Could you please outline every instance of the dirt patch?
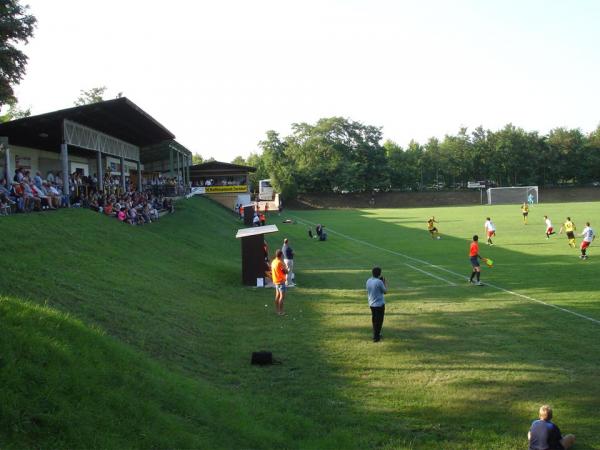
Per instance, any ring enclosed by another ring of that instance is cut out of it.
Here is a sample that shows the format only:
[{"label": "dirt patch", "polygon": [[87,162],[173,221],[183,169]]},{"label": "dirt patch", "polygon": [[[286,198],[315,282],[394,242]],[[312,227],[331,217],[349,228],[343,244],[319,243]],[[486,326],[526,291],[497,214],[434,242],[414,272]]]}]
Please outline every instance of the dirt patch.
[{"label": "dirt patch", "polygon": [[[287,207],[295,209],[359,208],[406,208],[439,206],[480,205],[482,199],[478,190],[465,190],[463,191],[409,192],[394,192],[378,193],[373,196],[369,194],[300,194],[296,200],[288,202]],[[573,201],[600,201],[600,188],[553,188],[539,190],[540,203],[553,203]],[[483,203],[487,202],[486,192],[483,192]]]}]

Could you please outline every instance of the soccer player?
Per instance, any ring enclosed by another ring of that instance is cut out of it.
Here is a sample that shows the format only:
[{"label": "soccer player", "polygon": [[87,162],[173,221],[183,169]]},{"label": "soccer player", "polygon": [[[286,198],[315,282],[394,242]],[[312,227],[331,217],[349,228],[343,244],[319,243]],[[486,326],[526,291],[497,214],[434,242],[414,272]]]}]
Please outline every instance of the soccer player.
[{"label": "soccer player", "polygon": [[556,234],[553,229],[552,223],[548,216],[544,215],[544,218],[546,226],[546,239],[549,239],[550,235]]},{"label": "soccer player", "polygon": [[563,228],[566,233],[566,235],[568,239],[569,246],[575,249],[576,245],[576,244],[574,232],[576,228],[575,224],[572,222],[570,217],[567,217],[565,222],[562,225],[559,231],[559,234],[562,234],[563,230]]},{"label": "soccer player", "polygon": [[591,243],[595,238],[595,234],[594,230],[590,227],[590,222],[586,222],[586,226],[583,230],[580,236],[583,236],[583,240],[581,244],[581,254],[580,258],[584,260],[589,259],[586,253],[587,249],[591,244]]},{"label": "soccer player", "polygon": [[527,224],[528,219],[529,207],[527,203],[523,203],[521,207],[521,210],[523,218],[523,223],[526,224]]},{"label": "soccer player", "polygon": [[496,228],[490,217],[486,217],[486,221],[484,224],[484,229],[486,233],[487,239],[487,244],[490,245],[494,245],[491,239],[493,237],[495,237],[496,233]]},{"label": "soccer player", "polygon": [[432,239],[440,239],[439,232],[435,226],[434,223],[438,223],[435,219],[434,215],[427,221],[427,227]]},{"label": "soccer player", "polygon": [[[483,286],[480,280],[480,265],[479,260],[481,259],[485,260],[485,258],[482,258],[479,254],[478,236],[474,235],[472,241],[470,245],[469,256],[472,267],[472,272],[469,281],[470,284],[474,284],[478,286]],[[473,279],[476,278],[478,280],[474,283]]]}]

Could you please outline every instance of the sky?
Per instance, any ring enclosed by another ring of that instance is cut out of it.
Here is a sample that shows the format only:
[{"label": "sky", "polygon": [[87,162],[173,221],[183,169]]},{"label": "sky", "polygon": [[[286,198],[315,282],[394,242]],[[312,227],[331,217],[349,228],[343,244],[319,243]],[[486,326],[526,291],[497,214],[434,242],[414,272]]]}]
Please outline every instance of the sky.
[{"label": "sky", "polygon": [[600,51],[600,2],[583,0],[451,0],[344,0],[269,1],[265,0],[109,0],[97,1],[65,0],[21,0],[39,20],[35,35],[23,49],[29,58],[26,77],[15,90],[20,106],[38,114],[72,106],[80,91],[106,85],[105,99],[114,98],[120,92],[169,129],[183,145],[194,153],[224,161],[261,151],[258,145],[269,129],[287,136],[293,123],[314,123],[322,117],[340,116],[382,128],[384,138],[405,146],[413,139],[424,144],[429,138],[458,133],[460,127],[498,129],[509,123],[543,133],[560,126],[592,131],[600,124]]}]

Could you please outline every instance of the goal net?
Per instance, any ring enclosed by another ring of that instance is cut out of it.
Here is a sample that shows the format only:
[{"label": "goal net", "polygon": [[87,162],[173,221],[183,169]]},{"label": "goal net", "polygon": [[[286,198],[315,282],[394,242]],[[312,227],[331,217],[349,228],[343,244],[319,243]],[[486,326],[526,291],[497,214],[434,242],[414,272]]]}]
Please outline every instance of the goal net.
[{"label": "goal net", "polygon": [[487,196],[488,204],[517,204],[522,203],[537,204],[539,199],[537,186],[524,186],[522,187],[513,187],[491,188],[487,188]]}]

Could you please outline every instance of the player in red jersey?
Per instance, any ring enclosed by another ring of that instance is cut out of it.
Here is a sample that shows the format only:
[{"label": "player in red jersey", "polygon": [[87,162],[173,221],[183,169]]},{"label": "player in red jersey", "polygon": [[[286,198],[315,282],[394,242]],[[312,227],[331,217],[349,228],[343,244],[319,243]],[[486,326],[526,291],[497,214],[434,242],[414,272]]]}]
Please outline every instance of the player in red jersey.
[{"label": "player in red jersey", "polygon": [[[478,236],[474,234],[470,247],[469,255],[472,268],[472,272],[469,281],[470,284],[474,284],[478,286],[483,286],[480,280],[480,265],[479,260],[486,260],[479,255],[479,251]],[[476,277],[477,281],[475,282],[472,280]]]}]

